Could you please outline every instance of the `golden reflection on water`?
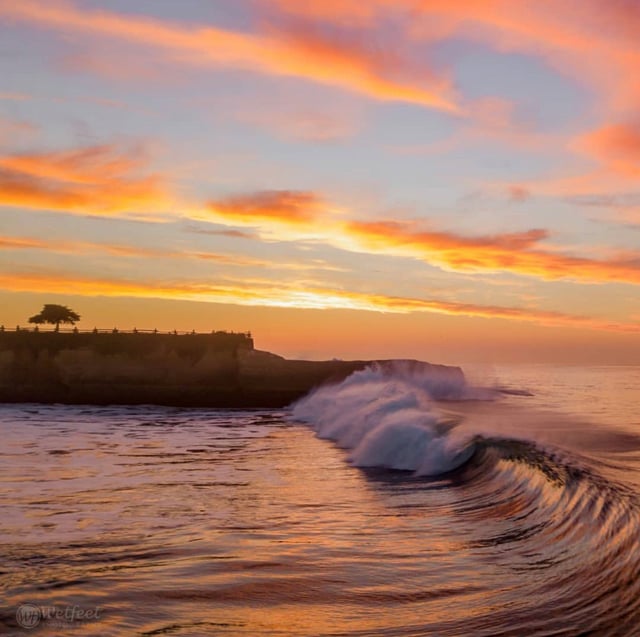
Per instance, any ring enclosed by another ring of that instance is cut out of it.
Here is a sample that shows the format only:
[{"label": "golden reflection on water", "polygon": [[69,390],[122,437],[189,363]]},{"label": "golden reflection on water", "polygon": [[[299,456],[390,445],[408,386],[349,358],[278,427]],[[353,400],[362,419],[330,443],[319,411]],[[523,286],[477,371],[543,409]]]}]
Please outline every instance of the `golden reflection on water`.
[{"label": "golden reflection on water", "polygon": [[[31,634],[60,635],[66,630],[85,635],[161,634],[184,635],[392,635],[533,634],[530,627],[556,621],[560,608],[574,614],[585,625],[616,607],[619,617],[632,616],[639,599],[640,552],[637,513],[624,498],[589,480],[575,482],[552,480],[536,464],[499,458],[491,449],[463,474],[438,480],[417,480],[405,475],[355,469],[346,462],[347,454],[300,425],[286,425],[278,413],[216,413],[145,408],[127,410],[50,407],[33,414],[20,407],[4,415],[0,486],[5,512],[0,522],[5,557],[0,578],[8,611],[0,613],[0,629],[15,630],[15,608],[27,601],[54,607],[104,608],[99,621],[61,628],[43,624]],[[474,412],[484,425],[492,419],[490,407],[481,404]],[[498,410],[492,416],[509,427],[508,410]],[[585,602],[592,595],[603,601],[591,610]],[[468,416],[474,406],[461,406]]]}]

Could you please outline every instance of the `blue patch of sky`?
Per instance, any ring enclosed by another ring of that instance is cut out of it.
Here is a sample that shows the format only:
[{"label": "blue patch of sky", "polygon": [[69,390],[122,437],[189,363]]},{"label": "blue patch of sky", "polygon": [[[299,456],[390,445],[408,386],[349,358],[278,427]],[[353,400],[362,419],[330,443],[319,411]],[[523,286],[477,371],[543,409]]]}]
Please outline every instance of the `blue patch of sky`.
[{"label": "blue patch of sky", "polygon": [[392,103],[372,105],[370,132],[376,144],[392,147],[413,147],[434,145],[447,140],[457,129],[460,124],[460,120],[426,107],[396,102]]},{"label": "blue patch of sky", "polygon": [[566,134],[578,129],[590,117],[589,106],[594,96],[587,88],[551,67],[542,58],[516,53],[495,52],[486,46],[459,39],[450,39],[432,48],[432,53],[437,63],[451,65],[454,70],[454,79],[466,98],[471,100],[495,96],[516,102],[518,108],[516,114],[526,120],[534,121],[536,129],[549,132],[558,131]]},{"label": "blue patch of sky", "polygon": [[[0,59],[0,75],[2,79],[1,93],[18,93],[37,97],[41,96],[60,95],[60,79],[51,76],[49,66],[51,59],[60,54],[66,45],[60,43],[47,37],[34,37],[32,32],[16,26],[0,29],[1,54]],[[26,105],[25,101],[18,103],[21,109]]]}]

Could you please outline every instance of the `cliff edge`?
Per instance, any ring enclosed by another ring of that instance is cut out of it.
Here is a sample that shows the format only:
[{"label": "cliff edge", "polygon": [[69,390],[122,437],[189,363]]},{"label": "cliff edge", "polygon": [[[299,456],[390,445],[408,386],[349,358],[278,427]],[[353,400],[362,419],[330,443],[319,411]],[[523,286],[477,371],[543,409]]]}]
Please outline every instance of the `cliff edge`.
[{"label": "cliff edge", "polygon": [[[318,361],[288,360],[271,353],[255,350],[249,335],[220,332],[209,334],[74,333],[36,332],[23,330],[18,332],[0,332],[0,402],[29,402],[75,404],[155,404],[176,406],[225,408],[284,407],[323,383],[340,381],[355,371],[362,369],[374,361]],[[406,361],[446,377],[463,377],[460,368],[433,365],[416,361]],[[389,362],[376,361],[383,365]]]}]

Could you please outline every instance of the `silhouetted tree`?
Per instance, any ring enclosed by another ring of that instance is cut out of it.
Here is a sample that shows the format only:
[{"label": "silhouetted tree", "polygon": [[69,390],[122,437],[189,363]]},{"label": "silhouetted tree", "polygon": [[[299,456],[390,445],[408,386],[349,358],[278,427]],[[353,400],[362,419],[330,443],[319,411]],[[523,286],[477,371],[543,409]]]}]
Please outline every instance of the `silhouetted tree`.
[{"label": "silhouetted tree", "polygon": [[45,304],[40,313],[29,318],[27,322],[38,324],[50,324],[55,325],[55,330],[58,331],[60,323],[69,324],[74,324],[82,318],[77,313],[66,306],[51,304]]}]

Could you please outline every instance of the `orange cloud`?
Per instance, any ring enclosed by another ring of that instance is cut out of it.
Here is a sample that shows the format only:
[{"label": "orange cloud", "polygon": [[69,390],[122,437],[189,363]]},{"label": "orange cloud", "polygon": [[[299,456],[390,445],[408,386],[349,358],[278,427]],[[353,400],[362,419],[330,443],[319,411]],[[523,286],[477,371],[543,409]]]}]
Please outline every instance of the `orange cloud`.
[{"label": "orange cloud", "polygon": [[295,225],[301,225],[313,223],[319,215],[323,206],[322,200],[313,193],[309,192],[278,190],[280,191],[264,191],[217,200],[209,202],[208,208],[212,215],[230,221],[236,221],[243,224],[257,224],[272,221]]},{"label": "orange cloud", "polygon": [[[360,0],[304,0],[263,0],[263,4],[276,11],[335,24],[373,28],[383,26],[387,13],[391,12],[410,38],[431,43],[456,38],[479,42],[500,52],[518,52],[544,59],[547,64],[580,83],[596,90],[605,107],[617,114],[637,112],[640,105],[640,50],[637,45],[640,40],[640,5],[636,2],[589,0],[554,0],[551,11],[547,3],[527,0],[374,0],[365,3]],[[533,135],[504,130],[501,134],[504,140],[529,145],[538,144]]]},{"label": "orange cloud", "polygon": [[527,200],[532,196],[529,190],[523,186],[515,184],[508,187],[507,190],[508,195],[511,200],[517,202],[522,202]]},{"label": "orange cloud", "polygon": [[[119,245],[81,241],[69,241],[47,240],[28,237],[0,236],[0,247],[7,249],[35,249],[67,254],[89,254],[102,253],[117,256],[148,258],[171,258],[177,256],[188,256],[179,252],[157,249],[144,248],[136,246]],[[218,256],[212,254],[211,257]]]},{"label": "orange cloud", "polygon": [[602,167],[597,169],[567,175],[543,177],[538,179],[522,180],[517,184],[505,182],[499,182],[492,184],[484,184],[501,193],[515,186],[523,188],[533,195],[540,196],[569,198],[573,197],[596,196],[611,196],[626,192],[634,188],[635,182],[628,175],[612,170],[608,167]]},{"label": "orange cloud", "polygon": [[350,235],[372,250],[378,250],[420,258],[429,263],[456,271],[475,271],[506,272],[548,280],[567,279],[582,282],[594,282],[615,281],[640,285],[640,255],[625,255],[607,260],[601,260],[575,256],[544,250],[538,247],[538,243],[549,236],[546,230],[532,230],[523,233],[473,237],[463,237],[452,233],[436,232],[421,232],[408,225],[394,222],[352,222],[347,226]]},{"label": "orange cloud", "polygon": [[302,288],[284,284],[272,285],[252,283],[233,285],[212,285],[202,282],[181,282],[166,284],[159,283],[74,277],[49,274],[45,275],[13,273],[0,275],[0,289],[8,291],[20,291],[101,296],[176,299],[258,306],[270,306],[315,309],[347,309],[367,311],[400,313],[421,312],[523,321],[546,325],[578,327],[606,331],[640,333],[640,325],[631,323],[611,322],[593,318],[550,311],[484,305],[444,301],[406,298],[319,288]]},{"label": "orange cloud", "polygon": [[111,146],[95,146],[71,151],[16,155],[0,157],[0,206],[11,206],[43,210],[52,210],[78,214],[102,214],[106,215],[135,214],[153,211],[166,206],[168,202],[161,180],[157,175],[139,176],[137,172],[141,162],[139,156],[124,153]]},{"label": "orange cloud", "polygon": [[142,160],[140,156],[115,154],[115,149],[107,145],[102,145],[52,153],[26,154],[0,157],[0,168],[38,178],[51,179],[73,183],[92,184],[101,179],[106,180],[119,177],[136,169],[142,165]]},{"label": "orange cloud", "polygon": [[38,239],[17,237],[6,237],[0,236],[0,248],[7,249],[39,249],[46,248],[48,244],[44,241]]},{"label": "orange cloud", "polygon": [[633,177],[640,177],[640,124],[612,124],[593,131],[579,138],[574,143],[575,147],[595,157],[620,173]]},{"label": "orange cloud", "polygon": [[230,226],[249,228],[263,241],[315,241],[336,245],[336,239],[341,231],[338,220],[343,211],[331,205],[315,193],[311,192],[288,190],[273,190],[244,194],[210,201],[204,209],[185,210],[185,215],[191,219]]},{"label": "orange cloud", "polygon": [[[393,12],[394,18],[411,40],[432,43],[453,38],[479,42],[501,53],[517,52],[541,58],[552,68],[595,91],[609,121],[616,121],[640,110],[640,6],[638,2],[587,0],[554,0],[552,10],[544,3],[521,0],[374,0],[365,3],[358,0],[327,1],[323,0],[262,0],[277,16],[277,12],[336,25],[354,25],[371,30],[384,27],[388,12]],[[455,131],[448,139],[428,145],[407,145],[391,149],[402,154],[447,152],[476,141],[502,143],[529,150],[553,150],[560,147],[596,158],[604,166],[599,170],[533,181],[525,186],[542,195],[565,196],[614,192],[634,187],[640,171],[638,155],[638,124],[607,125],[568,143],[556,134],[540,135],[522,123],[511,121],[507,105],[490,97],[485,103],[463,105],[467,117],[467,125]]]},{"label": "orange cloud", "polygon": [[449,232],[424,230],[414,223],[391,221],[344,221],[337,210],[324,203],[320,197],[311,193],[297,193],[290,191],[276,191],[239,197],[210,205],[211,220],[224,224],[254,226],[259,228],[260,237],[270,238],[276,230],[280,239],[302,239],[309,238],[351,251],[416,258],[447,270],[462,272],[503,272],[549,280],[568,279],[579,282],[597,282],[614,281],[640,285],[640,255],[615,255],[608,259],[596,259],[565,254],[540,247],[541,242],[549,237],[548,230],[534,229],[524,232],[469,237]]},{"label": "orange cloud", "polygon": [[359,0],[307,0],[303,3],[296,0],[263,0],[264,5],[294,15],[341,24],[372,25],[389,11],[402,12],[410,19],[410,32],[416,37],[439,39],[459,34],[481,40],[501,50],[522,50],[556,56],[567,51],[593,53],[593,49],[611,43],[609,55],[623,55],[628,44],[634,43],[640,30],[640,23],[637,7],[630,3],[609,2],[604,4],[598,0],[555,0],[553,12],[543,5],[523,0],[460,0],[453,2],[446,0],[374,0],[364,3]]},{"label": "orange cloud", "polygon": [[0,236],[0,248],[10,250],[34,249],[66,254],[92,254],[100,253],[116,256],[147,259],[151,258],[162,259],[193,259],[207,261],[227,266],[248,267],[267,267],[276,270],[307,271],[311,270],[332,271],[344,271],[344,269],[329,264],[322,260],[315,260],[309,263],[283,262],[255,258],[242,255],[236,255],[199,251],[180,251],[140,247],[138,246],[111,244],[82,241],[67,241],[45,240],[27,237]]},{"label": "orange cloud", "polygon": [[264,35],[236,32],[210,27],[186,27],[163,21],[103,11],[83,10],[69,2],[44,2],[37,0],[22,0],[18,3],[7,0],[0,0],[0,14],[12,19],[65,32],[74,31],[84,34],[118,39],[164,51],[173,61],[191,65],[211,65],[223,68],[243,69],[278,76],[292,76],[346,89],[383,101],[404,101],[450,112],[459,112],[449,81],[435,76],[423,68],[419,81],[397,81],[393,79],[399,70],[374,51],[362,46],[327,39],[316,33],[295,31]]}]

